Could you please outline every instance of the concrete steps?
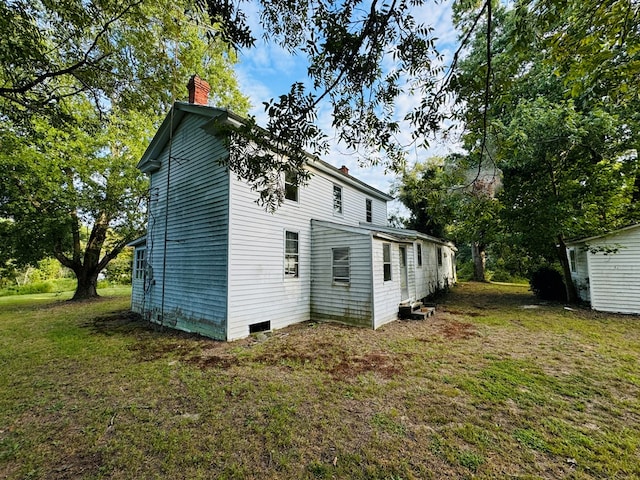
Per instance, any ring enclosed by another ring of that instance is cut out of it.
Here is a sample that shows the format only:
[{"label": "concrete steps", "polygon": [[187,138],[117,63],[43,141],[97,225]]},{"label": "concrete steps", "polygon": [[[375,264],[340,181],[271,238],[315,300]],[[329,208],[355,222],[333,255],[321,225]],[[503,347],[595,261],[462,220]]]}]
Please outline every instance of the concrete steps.
[{"label": "concrete steps", "polygon": [[434,315],[435,313],[435,307],[431,306],[426,306],[421,302],[412,302],[414,303],[400,304],[399,307],[398,316],[400,319],[415,320],[423,320]]}]

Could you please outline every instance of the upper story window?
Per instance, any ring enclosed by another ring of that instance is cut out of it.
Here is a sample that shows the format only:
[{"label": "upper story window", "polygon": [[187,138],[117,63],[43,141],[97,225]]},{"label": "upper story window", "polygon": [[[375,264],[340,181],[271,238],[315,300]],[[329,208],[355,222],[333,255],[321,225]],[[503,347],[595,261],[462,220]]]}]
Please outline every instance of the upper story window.
[{"label": "upper story window", "polygon": [[382,245],[383,249],[383,281],[389,281],[392,279],[391,256],[391,245],[386,243]]},{"label": "upper story window", "polygon": [[285,231],[285,255],[284,272],[286,277],[299,277],[299,251],[298,232]]},{"label": "upper story window", "polygon": [[367,223],[371,223],[372,221],[372,200],[370,199],[366,199],[366,221]]},{"label": "upper story window", "polygon": [[144,277],[145,263],[146,249],[142,248],[137,248],[135,251],[134,279],[143,279]]},{"label": "upper story window", "polygon": [[298,193],[299,189],[297,185],[295,185],[295,180],[296,180],[294,172],[285,172],[285,199],[293,201],[298,203]]},{"label": "upper story window", "polygon": [[333,209],[334,213],[340,214],[344,213],[343,212],[342,187],[337,185],[333,185]]},{"label": "upper story window", "polygon": [[347,284],[350,282],[350,262],[349,258],[350,252],[348,247],[332,248],[332,274],[334,283]]},{"label": "upper story window", "polygon": [[421,243],[417,243],[417,266],[420,267],[422,266],[422,245]]},{"label": "upper story window", "polygon": [[443,252],[441,247],[438,247],[437,250],[437,262],[438,266],[442,266],[443,262]]}]

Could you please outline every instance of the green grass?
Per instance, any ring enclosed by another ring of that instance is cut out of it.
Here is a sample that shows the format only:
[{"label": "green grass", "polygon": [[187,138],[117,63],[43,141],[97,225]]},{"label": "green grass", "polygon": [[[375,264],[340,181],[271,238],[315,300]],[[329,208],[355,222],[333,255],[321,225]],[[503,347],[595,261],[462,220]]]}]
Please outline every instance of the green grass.
[{"label": "green grass", "polygon": [[538,305],[525,286],[468,283],[456,287],[428,321],[395,322],[375,331],[330,324],[307,323],[272,333],[263,341],[251,338],[227,344],[153,328],[128,313],[129,289],[104,290],[100,300],[76,303],[66,301],[71,294],[0,297],[0,479],[146,479],[150,478],[305,479],[542,478],[603,479],[640,478],[640,318],[567,310],[560,305]]}]

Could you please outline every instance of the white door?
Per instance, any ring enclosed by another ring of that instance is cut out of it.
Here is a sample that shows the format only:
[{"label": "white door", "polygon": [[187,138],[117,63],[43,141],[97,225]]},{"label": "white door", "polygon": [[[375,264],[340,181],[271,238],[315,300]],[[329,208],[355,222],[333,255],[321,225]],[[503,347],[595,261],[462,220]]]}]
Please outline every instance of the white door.
[{"label": "white door", "polygon": [[407,266],[407,251],[405,246],[399,246],[400,254],[400,272],[401,298],[402,301],[407,300],[409,297],[408,287]]}]

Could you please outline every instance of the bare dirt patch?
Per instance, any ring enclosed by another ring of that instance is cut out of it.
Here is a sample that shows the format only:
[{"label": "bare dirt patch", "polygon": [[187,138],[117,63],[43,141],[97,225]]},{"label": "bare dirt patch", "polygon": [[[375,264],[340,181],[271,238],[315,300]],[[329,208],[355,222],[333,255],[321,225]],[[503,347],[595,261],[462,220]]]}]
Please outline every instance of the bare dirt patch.
[{"label": "bare dirt patch", "polygon": [[361,357],[356,357],[344,358],[334,367],[330,369],[331,375],[336,379],[351,379],[355,378],[359,375],[371,372],[377,374],[386,379],[390,379],[397,375],[404,373],[404,367],[395,357],[384,352],[372,352]]},{"label": "bare dirt patch", "polygon": [[450,340],[457,339],[468,339],[479,335],[477,329],[474,325],[470,323],[453,320],[446,323],[442,325],[440,329],[440,333],[446,338]]}]

